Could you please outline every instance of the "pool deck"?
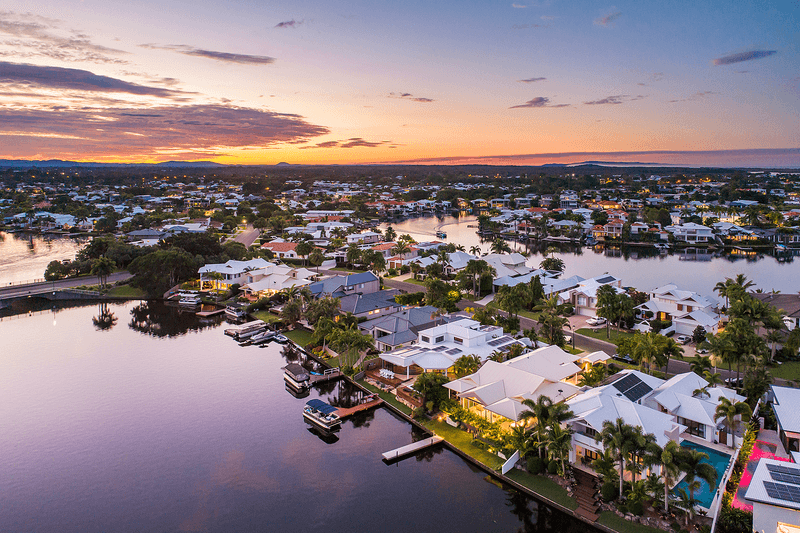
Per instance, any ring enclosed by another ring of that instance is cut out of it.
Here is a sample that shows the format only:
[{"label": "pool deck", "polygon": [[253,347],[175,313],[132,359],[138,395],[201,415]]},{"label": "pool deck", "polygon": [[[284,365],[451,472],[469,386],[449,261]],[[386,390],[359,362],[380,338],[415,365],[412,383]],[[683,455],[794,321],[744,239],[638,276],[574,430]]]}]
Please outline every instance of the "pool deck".
[{"label": "pool deck", "polygon": [[713,443],[687,433],[680,434],[680,437],[687,441],[713,450],[732,457],[737,451],[737,450],[725,445],[717,443]]}]

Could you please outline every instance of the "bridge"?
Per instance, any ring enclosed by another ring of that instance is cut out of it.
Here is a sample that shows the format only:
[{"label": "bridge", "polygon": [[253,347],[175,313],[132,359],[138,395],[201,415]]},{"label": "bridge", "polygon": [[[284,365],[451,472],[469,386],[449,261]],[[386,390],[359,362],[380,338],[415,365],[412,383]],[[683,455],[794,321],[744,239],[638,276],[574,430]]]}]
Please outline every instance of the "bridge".
[{"label": "bridge", "polygon": [[[77,289],[77,287],[97,284],[97,276],[84,276],[53,281],[45,281],[16,285],[0,286],[0,308],[8,306],[12,301],[24,298],[33,297],[46,298],[52,300],[58,300],[95,299],[101,296],[100,292]],[[108,276],[107,283],[113,283],[131,278],[131,274],[127,272],[118,272]]]}]

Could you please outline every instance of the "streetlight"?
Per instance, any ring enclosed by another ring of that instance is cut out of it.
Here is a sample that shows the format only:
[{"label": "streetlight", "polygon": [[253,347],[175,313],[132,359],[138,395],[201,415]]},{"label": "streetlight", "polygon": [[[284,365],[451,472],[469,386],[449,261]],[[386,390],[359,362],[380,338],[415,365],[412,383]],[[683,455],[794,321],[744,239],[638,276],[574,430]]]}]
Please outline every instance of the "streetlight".
[{"label": "streetlight", "polygon": [[575,350],[575,334],[573,330],[573,327],[569,321],[567,323],[567,327],[569,328],[571,333],[572,349]]}]

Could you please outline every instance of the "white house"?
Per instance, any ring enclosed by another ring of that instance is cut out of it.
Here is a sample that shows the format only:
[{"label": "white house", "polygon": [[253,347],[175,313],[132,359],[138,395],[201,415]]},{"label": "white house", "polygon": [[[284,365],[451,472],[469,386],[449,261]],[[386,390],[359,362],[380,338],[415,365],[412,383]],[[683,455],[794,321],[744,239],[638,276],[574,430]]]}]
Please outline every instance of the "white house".
[{"label": "white house", "polygon": [[595,316],[597,309],[597,290],[604,285],[608,285],[614,288],[617,293],[625,292],[621,285],[621,279],[609,274],[603,274],[603,275],[579,281],[577,285],[564,291],[559,294],[560,303],[570,303],[574,307],[576,315],[591,316]]},{"label": "white house", "polygon": [[[252,259],[253,260],[243,261],[230,260],[222,264],[209,264],[205,265],[198,270],[200,277],[201,287],[207,283],[216,288],[229,289],[231,285],[236,284],[242,285],[249,283],[266,275],[268,270],[276,265],[269,262],[262,258]],[[222,277],[216,281],[214,274],[217,273]]]},{"label": "white house", "polygon": [[673,282],[654,289],[650,293],[650,300],[636,307],[637,313],[641,318],[650,315],[663,321],[672,321],[676,333],[680,335],[691,335],[698,326],[702,326],[708,333],[717,334],[720,317],[716,309],[717,300],[700,295],[692,291],[680,290]]},{"label": "white house", "polygon": [[705,243],[714,241],[714,234],[711,228],[696,223],[690,222],[685,224],[668,226],[664,229],[672,233],[676,240],[691,243]]},{"label": "white house", "polygon": [[753,504],[753,531],[761,533],[800,533],[800,465],[793,463],[772,459],[762,458],[758,462],[744,497]]}]

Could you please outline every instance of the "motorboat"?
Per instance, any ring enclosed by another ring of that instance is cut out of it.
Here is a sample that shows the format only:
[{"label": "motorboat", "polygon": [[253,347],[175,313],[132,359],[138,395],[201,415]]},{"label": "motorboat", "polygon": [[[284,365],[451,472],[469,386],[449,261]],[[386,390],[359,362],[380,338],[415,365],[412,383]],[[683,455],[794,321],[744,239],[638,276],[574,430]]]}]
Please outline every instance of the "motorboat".
[{"label": "motorboat", "polygon": [[187,295],[183,295],[179,301],[179,306],[190,307],[194,307],[198,306],[202,304],[202,300],[199,296]]},{"label": "motorboat", "polygon": [[247,314],[246,307],[238,305],[228,305],[225,309],[225,316],[233,320],[242,320],[246,318]]},{"label": "motorboat", "polygon": [[273,340],[277,333],[277,332],[268,329],[251,337],[250,337],[249,341],[254,344],[259,343],[267,342]]},{"label": "motorboat", "polygon": [[294,363],[290,363],[284,367],[284,378],[288,384],[299,390],[310,388],[310,375],[301,365]]},{"label": "motorboat", "polygon": [[224,333],[239,341],[247,340],[259,333],[263,332],[267,326],[265,322],[261,320],[257,320],[225,329]]},{"label": "motorboat", "polygon": [[446,238],[447,236],[446,232],[440,230],[436,232],[436,237],[439,238]]},{"label": "motorboat", "polygon": [[273,340],[281,344],[285,344],[289,340],[285,335],[278,333],[274,336]]},{"label": "motorboat", "polygon": [[319,399],[311,399],[305,405],[303,411],[303,417],[310,422],[319,427],[328,431],[331,431],[341,426],[341,420],[337,413],[338,409]]}]

